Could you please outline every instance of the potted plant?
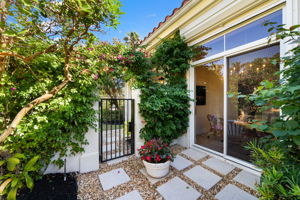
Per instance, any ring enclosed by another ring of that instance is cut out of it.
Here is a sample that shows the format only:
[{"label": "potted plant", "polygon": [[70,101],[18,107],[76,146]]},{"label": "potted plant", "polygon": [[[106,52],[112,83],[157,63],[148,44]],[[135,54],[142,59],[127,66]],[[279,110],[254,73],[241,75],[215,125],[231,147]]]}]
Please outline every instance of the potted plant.
[{"label": "potted plant", "polygon": [[153,139],[147,142],[139,149],[138,150],[140,157],[142,160],[148,174],[149,175],[154,178],[160,178],[165,176],[169,173],[170,163],[174,160],[175,156],[171,151],[171,150],[168,144],[164,143],[163,143],[161,139]]}]

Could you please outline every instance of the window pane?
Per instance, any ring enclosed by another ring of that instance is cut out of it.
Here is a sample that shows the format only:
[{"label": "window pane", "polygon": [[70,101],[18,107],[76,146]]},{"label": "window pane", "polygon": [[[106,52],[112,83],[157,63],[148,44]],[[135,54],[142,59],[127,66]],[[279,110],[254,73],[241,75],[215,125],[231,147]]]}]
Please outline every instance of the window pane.
[{"label": "window pane", "polygon": [[207,57],[220,53],[224,51],[224,36],[220,36],[222,37],[219,37],[205,44],[203,44],[203,46],[208,48],[206,57]]},{"label": "window pane", "polygon": [[264,23],[268,21],[269,22],[276,22],[278,26],[279,25],[282,24],[282,11],[280,10],[271,14],[240,28],[229,33],[225,35],[226,45],[226,50],[227,50],[246,44],[263,38],[268,37],[270,33],[267,31],[269,27],[267,26],[263,26]]},{"label": "window pane", "polygon": [[[272,64],[272,59],[279,59],[279,45],[275,45],[270,47],[228,58],[229,71],[228,69],[228,89],[229,93],[249,95],[259,86],[261,81],[266,80],[278,80],[280,76],[273,74],[279,70],[279,64]],[[273,119],[279,116],[279,111],[273,109],[262,112],[259,109],[255,104],[242,98],[237,98],[236,96],[228,99],[228,110],[227,117],[228,115],[227,138],[228,154],[234,157],[249,161],[250,152],[244,149],[244,147],[249,141],[266,136],[268,134],[251,128],[251,124],[256,123],[255,120],[264,121],[271,123]]]},{"label": "window pane", "polygon": [[195,134],[195,143],[202,146],[223,153],[223,112],[224,90],[224,80],[223,76],[224,70],[223,59],[218,61],[217,61],[200,66],[195,68],[196,80],[196,108],[195,119],[196,123]]}]

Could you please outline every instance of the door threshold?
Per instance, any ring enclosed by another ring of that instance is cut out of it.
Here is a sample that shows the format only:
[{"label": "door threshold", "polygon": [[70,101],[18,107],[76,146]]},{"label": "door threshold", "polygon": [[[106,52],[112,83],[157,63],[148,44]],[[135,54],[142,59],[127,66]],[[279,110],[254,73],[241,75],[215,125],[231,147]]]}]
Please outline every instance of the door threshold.
[{"label": "door threshold", "polygon": [[262,172],[262,170],[253,164],[236,158],[226,155],[225,155],[222,153],[207,148],[200,145],[195,144],[191,146],[191,148],[204,151],[210,155],[234,165],[235,166],[244,170],[249,171],[255,174],[260,176]]}]

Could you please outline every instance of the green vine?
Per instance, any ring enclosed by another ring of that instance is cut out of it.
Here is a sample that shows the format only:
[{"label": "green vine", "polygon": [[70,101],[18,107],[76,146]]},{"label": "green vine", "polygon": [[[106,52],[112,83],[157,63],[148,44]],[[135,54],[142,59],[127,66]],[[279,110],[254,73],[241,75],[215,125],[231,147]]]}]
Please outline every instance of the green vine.
[{"label": "green vine", "polygon": [[186,133],[188,125],[188,118],[190,113],[189,108],[190,97],[187,87],[186,73],[190,66],[189,62],[194,54],[192,48],[188,46],[178,32],[173,38],[165,40],[162,43],[151,58],[147,58],[147,53],[139,52],[129,52],[134,55],[133,59],[128,61],[128,74],[136,80],[135,86],[141,90],[141,102],[139,105],[140,112],[146,122],[145,126],[141,129],[141,137],[147,141],[153,138],[160,138],[165,142],[169,143],[173,140]]}]

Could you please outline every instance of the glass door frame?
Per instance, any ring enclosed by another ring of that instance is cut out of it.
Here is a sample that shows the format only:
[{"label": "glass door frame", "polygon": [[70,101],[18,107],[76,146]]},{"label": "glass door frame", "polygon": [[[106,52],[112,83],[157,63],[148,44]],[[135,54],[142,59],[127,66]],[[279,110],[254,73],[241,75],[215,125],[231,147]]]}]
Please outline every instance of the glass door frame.
[{"label": "glass door frame", "polygon": [[[223,114],[224,123],[223,126],[224,127],[223,132],[223,153],[218,152],[214,150],[202,146],[195,143],[196,129],[196,120],[195,111],[196,107],[195,102],[193,102],[192,114],[193,128],[189,130],[190,132],[190,142],[191,146],[202,149],[208,152],[222,157],[226,159],[242,165],[252,169],[259,170],[255,165],[246,161],[228,155],[227,148],[228,148],[227,127],[228,100],[227,96],[228,86],[228,57],[230,57],[256,50],[276,44],[280,44],[280,57],[283,56],[283,52],[282,47],[285,44],[281,41],[275,40],[274,36],[271,41],[272,42],[268,42],[268,38],[264,38],[229,50],[223,52],[191,63],[193,67],[190,70],[190,77],[189,75],[191,87],[195,92],[196,87],[196,77],[195,68],[200,65],[206,64],[218,60],[223,59],[224,63],[224,85]],[[191,98],[195,99],[196,92],[191,93]],[[279,68],[282,69],[282,63]]]}]

